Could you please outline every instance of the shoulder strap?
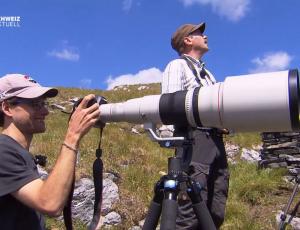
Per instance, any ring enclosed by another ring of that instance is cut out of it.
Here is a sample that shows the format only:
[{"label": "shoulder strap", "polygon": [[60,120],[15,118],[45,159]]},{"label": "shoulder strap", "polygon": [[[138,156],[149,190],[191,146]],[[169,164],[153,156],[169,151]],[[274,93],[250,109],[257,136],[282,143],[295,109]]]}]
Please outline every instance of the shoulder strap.
[{"label": "shoulder strap", "polygon": [[201,85],[199,86],[203,86],[203,85],[200,80],[200,78],[205,79],[207,81],[205,77],[206,76],[207,76],[211,83],[214,84],[214,80],[213,82],[209,74],[203,66],[202,70],[200,72],[200,76],[198,76],[198,73],[194,65],[190,59],[183,55],[183,56],[180,57],[185,60],[188,66],[191,70],[192,71],[194,76],[195,76],[196,81]]},{"label": "shoulder strap", "polygon": [[203,86],[203,84],[202,84],[198,75],[198,73],[194,65],[191,60],[190,60],[185,56],[181,56],[181,58],[185,60],[188,66],[192,72],[195,77],[195,78],[197,82],[200,86]]}]

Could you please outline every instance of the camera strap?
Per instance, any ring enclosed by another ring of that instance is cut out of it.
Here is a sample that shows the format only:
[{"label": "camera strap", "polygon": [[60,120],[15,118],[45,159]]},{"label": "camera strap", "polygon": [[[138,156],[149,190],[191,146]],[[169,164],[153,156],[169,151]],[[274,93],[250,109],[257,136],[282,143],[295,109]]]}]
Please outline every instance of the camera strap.
[{"label": "camera strap", "polygon": [[[98,147],[96,150],[96,158],[93,164],[93,178],[94,182],[95,196],[94,209],[93,218],[91,222],[90,229],[96,229],[97,225],[99,224],[102,204],[103,184],[103,162],[101,158],[102,154],[101,143],[103,131],[103,127],[99,128],[100,132],[100,135]],[[67,230],[73,230],[72,218],[72,214],[71,207],[73,196],[75,181],[75,176],[74,174],[72,185],[67,202],[64,208],[63,212],[64,222],[66,229]]]},{"label": "camera strap", "polygon": [[[96,158],[93,164],[93,175],[95,195],[94,209],[93,218],[90,225],[89,229],[96,229],[97,225],[99,224],[102,204],[103,184],[103,162],[101,158],[103,152],[101,148],[102,139],[103,131],[105,124],[100,123],[99,130],[100,131],[99,138],[98,148],[96,150]],[[71,187],[71,189],[64,208],[63,211],[64,225],[65,223],[66,230],[73,230],[72,217],[72,212],[71,208],[74,190],[75,184],[75,173],[74,171],[73,181]],[[75,109],[76,104],[73,108],[72,112],[70,114],[69,119],[69,121]],[[80,103],[79,101],[77,105]]]},{"label": "camera strap", "polygon": [[103,162],[101,158],[103,152],[101,148],[101,144],[103,131],[103,127],[99,128],[100,132],[100,136],[98,148],[96,150],[96,158],[93,164],[93,178],[94,182],[95,196],[94,209],[93,218],[91,224],[91,229],[96,229],[97,226],[100,220],[101,209],[102,205],[103,183]]}]

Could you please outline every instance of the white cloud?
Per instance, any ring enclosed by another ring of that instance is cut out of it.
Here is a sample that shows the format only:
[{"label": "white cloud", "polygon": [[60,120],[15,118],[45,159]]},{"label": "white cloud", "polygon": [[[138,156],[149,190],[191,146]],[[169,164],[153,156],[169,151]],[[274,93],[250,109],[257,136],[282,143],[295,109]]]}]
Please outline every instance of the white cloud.
[{"label": "white cloud", "polygon": [[123,85],[144,84],[145,84],[161,82],[162,76],[162,72],[158,69],[153,67],[153,68],[142,70],[135,74],[127,74],[116,77],[109,76],[106,82],[108,86],[107,87],[108,90],[112,89],[116,86]]},{"label": "white cloud", "polygon": [[83,78],[85,79],[81,79],[80,82],[80,88],[90,88],[91,84],[92,84],[92,80],[91,79]]},{"label": "white cloud", "polygon": [[263,57],[258,57],[254,58],[251,62],[255,65],[255,68],[251,69],[250,70],[251,73],[266,72],[277,71],[286,69],[289,67],[291,60],[292,62],[293,57],[286,52],[282,51],[277,51],[279,52],[274,52],[265,54]]},{"label": "white cloud", "polygon": [[133,0],[123,0],[122,4],[123,6],[123,8],[122,9],[127,12],[130,11],[131,8],[133,3]]},{"label": "white cloud", "polygon": [[228,19],[232,21],[237,21],[244,17],[249,10],[250,9],[249,5],[250,5],[251,0],[179,0],[186,6],[190,6],[195,4],[204,5],[210,5],[212,8],[213,12],[217,13],[219,15]]},{"label": "white cloud", "polygon": [[56,58],[59,59],[71,61],[78,61],[80,57],[79,53],[73,49],[71,48],[64,48],[60,50],[53,50],[47,53],[48,55]]}]

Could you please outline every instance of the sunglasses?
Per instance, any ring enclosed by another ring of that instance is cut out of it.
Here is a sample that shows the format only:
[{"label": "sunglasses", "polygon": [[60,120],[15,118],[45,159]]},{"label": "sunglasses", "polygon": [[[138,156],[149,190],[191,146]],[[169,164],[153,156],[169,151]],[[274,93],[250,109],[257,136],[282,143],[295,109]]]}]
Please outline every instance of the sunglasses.
[{"label": "sunglasses", "polygon": [[187,36],[199,36],[204,37],[205,36],[202,32],[198,31],[194,31],[192,32]]},{"label": "sunglasses", "polygon": [[28,105],[35,110],[41,110],[43,108],[48,108],[49,106],[49,102],[48,102],[44,100],[34,100],[28,99],[16,98],[18,99],[14,99],[10,101],[7,102],[11,105],[15,105],[24,104]]}]

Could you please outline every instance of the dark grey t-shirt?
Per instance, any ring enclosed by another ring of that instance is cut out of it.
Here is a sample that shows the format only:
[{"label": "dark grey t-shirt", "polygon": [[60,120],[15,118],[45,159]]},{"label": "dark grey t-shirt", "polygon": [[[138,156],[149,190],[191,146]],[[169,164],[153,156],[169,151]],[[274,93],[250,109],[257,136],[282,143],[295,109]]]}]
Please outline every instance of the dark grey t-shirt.
[{"label": "dark grey t-shirt", "polygon": [[32,155],[17,142],[15,140],[8,136],[1,134],[0,137],[0,228],[3,230],[22,230],[26,229],[35,230],[43,230],[45,227],[43,216],[38,212],[25,205],[9,194],[16,191],[28,183],[38,178],[39,178],[38,172]]}]

